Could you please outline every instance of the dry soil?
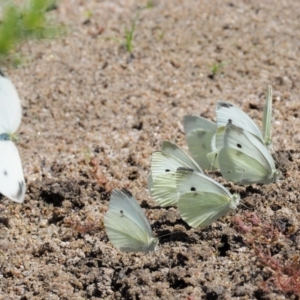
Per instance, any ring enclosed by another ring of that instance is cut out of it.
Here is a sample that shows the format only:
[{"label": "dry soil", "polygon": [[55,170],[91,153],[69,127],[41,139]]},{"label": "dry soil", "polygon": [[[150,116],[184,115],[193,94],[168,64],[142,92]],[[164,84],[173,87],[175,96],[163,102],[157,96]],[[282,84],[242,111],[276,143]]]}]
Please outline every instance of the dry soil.
[{"label": "dry soil", "polygon": [[[2,197],[0,207],[1,214],[0,223],[0,299],[251,299],[298,299],[300,292],[299,164],[300,122],[299,118],[300,60],[300,2],[292,0],[241,1],[203,0],[148,1],[154,7],[146,8],[147,1],[104,1],[62,0],[50,15],[69,29],[67,34],[54,40],[24,43],[20,49],[24,62],[17,68],[10,66],[4,70],[14,82],[22,99],[23,117],[17,144],[22,160],[27,186],[25,201],[20,205]],[[232,102],[244,110],[261,126],[263,106],[268,83],[273,86],[273,139],[274,155],[284,176],[280,182],[268,185],[236,186],[226,182],[218,174],[212,174],[216,180],[223,183],[233,192],[240,192],[242,200],[239,208],[204,229],[192,229],[181,220],[176,208],[159,208],[151,198],[147,189],[147,179],[152,151],[159,150],[162,140],[170,140],[187,149],[181,121],[185,114],[198,114],[215,121],[215,102],[220,99]],[[147,255],[136,253],[121,253],[109,242],[103,226],[103,217],[107,209],[112,189],[125,187],[131,191],[144,209],[156,236],[175,233],[161,238],[159,251]],[[131,54],[124,48],[125,28],[129,29],[139,11]]]}]

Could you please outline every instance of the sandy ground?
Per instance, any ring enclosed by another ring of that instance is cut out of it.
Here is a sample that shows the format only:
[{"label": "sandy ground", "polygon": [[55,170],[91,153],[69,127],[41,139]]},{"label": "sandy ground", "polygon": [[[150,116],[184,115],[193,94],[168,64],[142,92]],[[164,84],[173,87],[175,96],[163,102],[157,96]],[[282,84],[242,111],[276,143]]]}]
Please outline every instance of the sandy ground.
[{"label": "sandy ground", "polygon": [[[25,203],[19,205],[3,197],[0,206],[1,215],[0,222],[0,299],[270,299],[298,299],[300,293],[299,174],[299,146],[300,140],[299,95],[300,2],[291,0],[243,1],[202,1],[192,0],[154,1],[154,7],[142,10],[139,16],[133,42],[133,56],[123,48],[126,27],[130,27],[137,12],[146,5],[146,1],[96,1],[64,0],[50,13],[69,28],[69,34],[53,41],[33,42],[23,45],[24,62],[22,66],[5,70],[15,84],[23,101],[23,117],[17,145],[22,159],[27,188]],[[181,220],[175,208],[164,209],[157,206],[148,193],[146,181],[152,152],[159,149],[162,140],[171,140],[187,150],[181,122],[184,115],[192,113],[214,120],[216,100],[222,99],[237,104],[260,125],[267,84],[273,84],[273,143],[278,164],[284,174],[283,180],[271,185],[235,186],[226,182],[217,174],[212,175],[234,192],[240,192],[242,199],[238,209],[203,229],[192,229]],[[136,253],[128,254],[117,251],[108,240],[103,225],[103,217],[108,207],[111,189],[124,187],[128,188],[136,197],[146,213],[156,236],[176,232],[160,239],[160,251],[147,255]],[[219,64],[223,65],[214,76],[212,69]]]}]

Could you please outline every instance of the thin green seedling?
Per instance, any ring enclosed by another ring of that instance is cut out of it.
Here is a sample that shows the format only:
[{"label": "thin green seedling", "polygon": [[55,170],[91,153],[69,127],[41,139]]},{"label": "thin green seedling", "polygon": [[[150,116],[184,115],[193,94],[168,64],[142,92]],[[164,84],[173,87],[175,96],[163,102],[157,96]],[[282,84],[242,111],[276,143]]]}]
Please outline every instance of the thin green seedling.
[{"label": "thin green seedling", "polygon": [[126,26],[125,31],[125,48],[127,52],[132,53],[133,49],[133,43],[134,33],[136,28],[136,24],[140,13],[140,11],[138,11],[131,25],[130,29],[129,30]]},{"label": "thin green seedling", "polygon": [[225,62],[221,63],[217,63],[213,64],[213,66],[211,68],[211,76],[214,77],[218,74],[222,72],[224,65],[225,67]]}]

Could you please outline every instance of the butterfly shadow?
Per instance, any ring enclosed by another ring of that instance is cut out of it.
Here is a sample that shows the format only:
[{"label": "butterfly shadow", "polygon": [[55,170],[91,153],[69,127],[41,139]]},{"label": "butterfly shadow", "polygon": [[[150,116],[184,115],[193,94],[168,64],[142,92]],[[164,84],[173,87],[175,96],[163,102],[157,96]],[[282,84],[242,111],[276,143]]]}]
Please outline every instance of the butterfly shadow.
[{"label": "butterfly shadow", "polygon": [[183,227],[182,230],[186,230],[187,232],[176,230],[177,231],[173,231],[166,229],[162,229],[156,230],[156,235],[158,238],[161,245],[165,244],[169,244],[171,242],[179,242],[187,244],[193,244],[197,242],[197,239],[191,236],[191,234],[187,231],[191,228],[182,220],[180,219],[175,222],[165,221],[163,222],[157,221],[153,224],[153,228],[160,228],[163,226],[161,225],[167,226],[174,227],[174,225],[180,225]]}]

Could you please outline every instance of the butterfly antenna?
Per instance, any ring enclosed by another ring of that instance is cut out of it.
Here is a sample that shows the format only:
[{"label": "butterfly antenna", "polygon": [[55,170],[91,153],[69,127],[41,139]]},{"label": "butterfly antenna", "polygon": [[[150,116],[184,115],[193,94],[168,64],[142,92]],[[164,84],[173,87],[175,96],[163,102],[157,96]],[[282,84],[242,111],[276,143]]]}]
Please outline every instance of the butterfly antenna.
[{"label": "butterfly antenna", "polygon": [[240,206],[242,206],[246,208],[247,209],[251,208],[249,207],[245,204],[244,203],[240,203]]}]

